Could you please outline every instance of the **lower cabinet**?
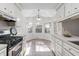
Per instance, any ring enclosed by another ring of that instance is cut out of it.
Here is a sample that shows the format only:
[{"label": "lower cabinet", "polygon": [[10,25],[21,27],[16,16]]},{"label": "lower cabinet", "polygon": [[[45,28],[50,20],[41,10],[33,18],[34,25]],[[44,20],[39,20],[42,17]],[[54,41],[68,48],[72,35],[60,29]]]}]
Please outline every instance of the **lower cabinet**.
[{"label": "lower cabinet", "polygon": [[[66,41],[60,39],[56,37],[56,39],[54,36],[54,43],[55,41],[54,46],[54,51],[56,56],[79,56],[79,49],[78,48],[79,46],[73,45],[73,43]],[[76,47],[77,47],[77,48],[76,49]]]},{"label": "lower cabinet", "polygon": [[63,50],[63,56],[74,56],[70,53],[68,53],[70,52],[64,49]]},{"label": "lower cabinet", "polygon": [[7,54],[7,48],[3,48],[5,49],[0,50],[0,56],[6,56]]},{"label": "lower cabinet", "polygon": [[56,56],[62,56],[57,50],[55,53]]},{"label": "lower cabinet", "polygon": [[73,56],[79,56],[79,50],[66,43],[63,44],[65,49],[69,51]]},{"label": "lower cabinet", "polygon": [[61,46],[56,43],[56,50],[61,56],[62,54],[62,46]]}]

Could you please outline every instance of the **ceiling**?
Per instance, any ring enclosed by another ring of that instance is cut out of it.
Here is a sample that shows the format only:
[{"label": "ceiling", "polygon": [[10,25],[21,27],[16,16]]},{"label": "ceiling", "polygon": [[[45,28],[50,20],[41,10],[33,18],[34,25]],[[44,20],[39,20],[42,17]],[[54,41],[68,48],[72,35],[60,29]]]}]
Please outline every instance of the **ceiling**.
[{"label": "ceiling", "polygon": [[[39,14],[40,17],[54,17],[56,15],[56,11],[52,9],[40,9]],[[38,9],[27,9],[26,11],[26,9],[22,11],[23,16],[26,17],[38,17]]]},{"label": "ceiling", "polygon": [[55,11],[56,7],[61,3],[16,3],[17,7],[22,10],[22,12],[25,18],[26,17],[37,17],[38,13],[38,9],[40,9],[39,13],[40,15],[40,17],[54,17],[56,14],[56,9]]},{"label": "ceiling", "polygon": [[19,6],[23,9],[39,9],[37,8],[42,9],[55,9],[57,5],[58,4],[60,3],[19,3]]}]

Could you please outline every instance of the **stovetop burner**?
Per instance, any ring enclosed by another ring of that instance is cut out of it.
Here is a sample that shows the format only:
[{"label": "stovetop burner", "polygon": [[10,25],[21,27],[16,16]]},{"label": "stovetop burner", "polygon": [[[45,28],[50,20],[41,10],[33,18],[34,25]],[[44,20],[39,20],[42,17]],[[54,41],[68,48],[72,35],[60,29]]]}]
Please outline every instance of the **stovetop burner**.
[{"label": "stovetop burner", "polygon": [[0,44],[8,44],[8,48],[12,48],[11,47],[16,45],[17,44],[21,41],[22,41],[23,37],[19,36],[2,36],[4,37],[0,37]]}]

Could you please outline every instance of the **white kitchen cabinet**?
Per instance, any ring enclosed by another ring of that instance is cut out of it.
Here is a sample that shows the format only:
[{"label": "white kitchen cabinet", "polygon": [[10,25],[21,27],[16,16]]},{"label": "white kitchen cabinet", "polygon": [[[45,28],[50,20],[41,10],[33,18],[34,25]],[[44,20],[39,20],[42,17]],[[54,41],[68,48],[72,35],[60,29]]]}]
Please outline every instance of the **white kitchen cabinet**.
[{"label": "white kitchen cabinet", "polygon": [[6,56],[7,52],[6,54],[7,50],[5,47],[4,49],[0,50],[0,56]]},{"label": "white kitchen cabinet", "polygon": [[70,3],[65,3],[65,17],[67,17],[71,15],[72,13],[72,9],[71,5],[73,4]]},{"label": "white kitchen cabinet", "polygon": [[52,38],[51,36],[51,50],[55,51],[55,41],[54,37]]},{"label": "white kitchen cabinet", "polygon": [[55,53],[56,56],[62,56],[57,50]]},{"label": "white kitchen cabinet", "polygon": [[56,33],[60,35],[64,34],[63,33],[62,22],[56,22]]},{"label": "white kitchen cabinet", "polygon": [[79,3],[73,3],[71,4],[72,10],[72,14],[79,12]]},{"label": "white kitchen cabinet", "polygon": [[63,50],[63,56],[74,56],[70,53],[68,53],[70,52],[64,49]]},{"label": "white kitchen cabinet", "polygon": [[79,50],[66,43],[63,44],[65,49],[69,51],[72,55],[79,56]]},{"label": "white kitchen cabinet", "polygon": [[58,56],[62,56],[62,44],[61,40],[56,38],[57,37],[53,37],[54,42],[53,40],[54,43],[54,47],[51,48],[54,48],[55,55]]},{"label": "white kitchen cabinet", "polygon": [[79,50],[78,46],[68,41],[64,41],[67,40],[65,38],[61,38],[57,36],[52,36],[53,38],[54,46],[51,47],[55,49],[53,50],[56,56],[79,56]]},{"label": "white kitchen cabinet", "polygon": [[66,18],[77,13],[79,13],[79,3],[65,3],[65,18]]},{"label": "white kitchen cabinet", "polygon": [[56,43],[56,51],[60,53],[61,56],[62,54],[62,45],[60,45]]},{"label": "white kitchen cabinet", "polygon": [[9,7],[7,3],[0,3],[0,10],[6,13],[8,13],[8,7]]},{"label": "white kitchen cabinet", "polygon": [[57,10],[57,18],[58,20],[62,20],[64,17],[64,4],[60,6]]},{"label": "white kitchen cabinet", "polygon": [[9,2],[8,7],[9,5],[8,10],[8,14],[14,17],[16,17],[16,12],[17,14],[16,10],[17,10],[15,5],[12,3],[11,5]]},{"label": "white kitchen cabinet", "polygon": [[6,56],[7,54],[7,44],[0,44],[0,56]]},{"label": "white kitchen cabinet", "polygon": [[8,15],[14,17],[16,17],[15,12],[16,14],[16,6],[12,3],[0,3],[0,11],[4,12]]},{"label": "white kitchen cabinet", "polygon": [[56,39],[56,43],[62,46],[62,40],[56,38],[55,41]]}]

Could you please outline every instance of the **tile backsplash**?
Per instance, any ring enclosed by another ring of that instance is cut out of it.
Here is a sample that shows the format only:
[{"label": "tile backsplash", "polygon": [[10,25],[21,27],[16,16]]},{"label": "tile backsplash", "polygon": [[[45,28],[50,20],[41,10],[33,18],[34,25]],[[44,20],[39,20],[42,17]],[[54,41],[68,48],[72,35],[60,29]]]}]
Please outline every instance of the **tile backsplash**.
[{"label": "tile backsplash", "polygon": [[9,29],[11,27],[9,26],[8,26],[6,22],[2,20],[0,20],[0,30],[5,29]]}]

